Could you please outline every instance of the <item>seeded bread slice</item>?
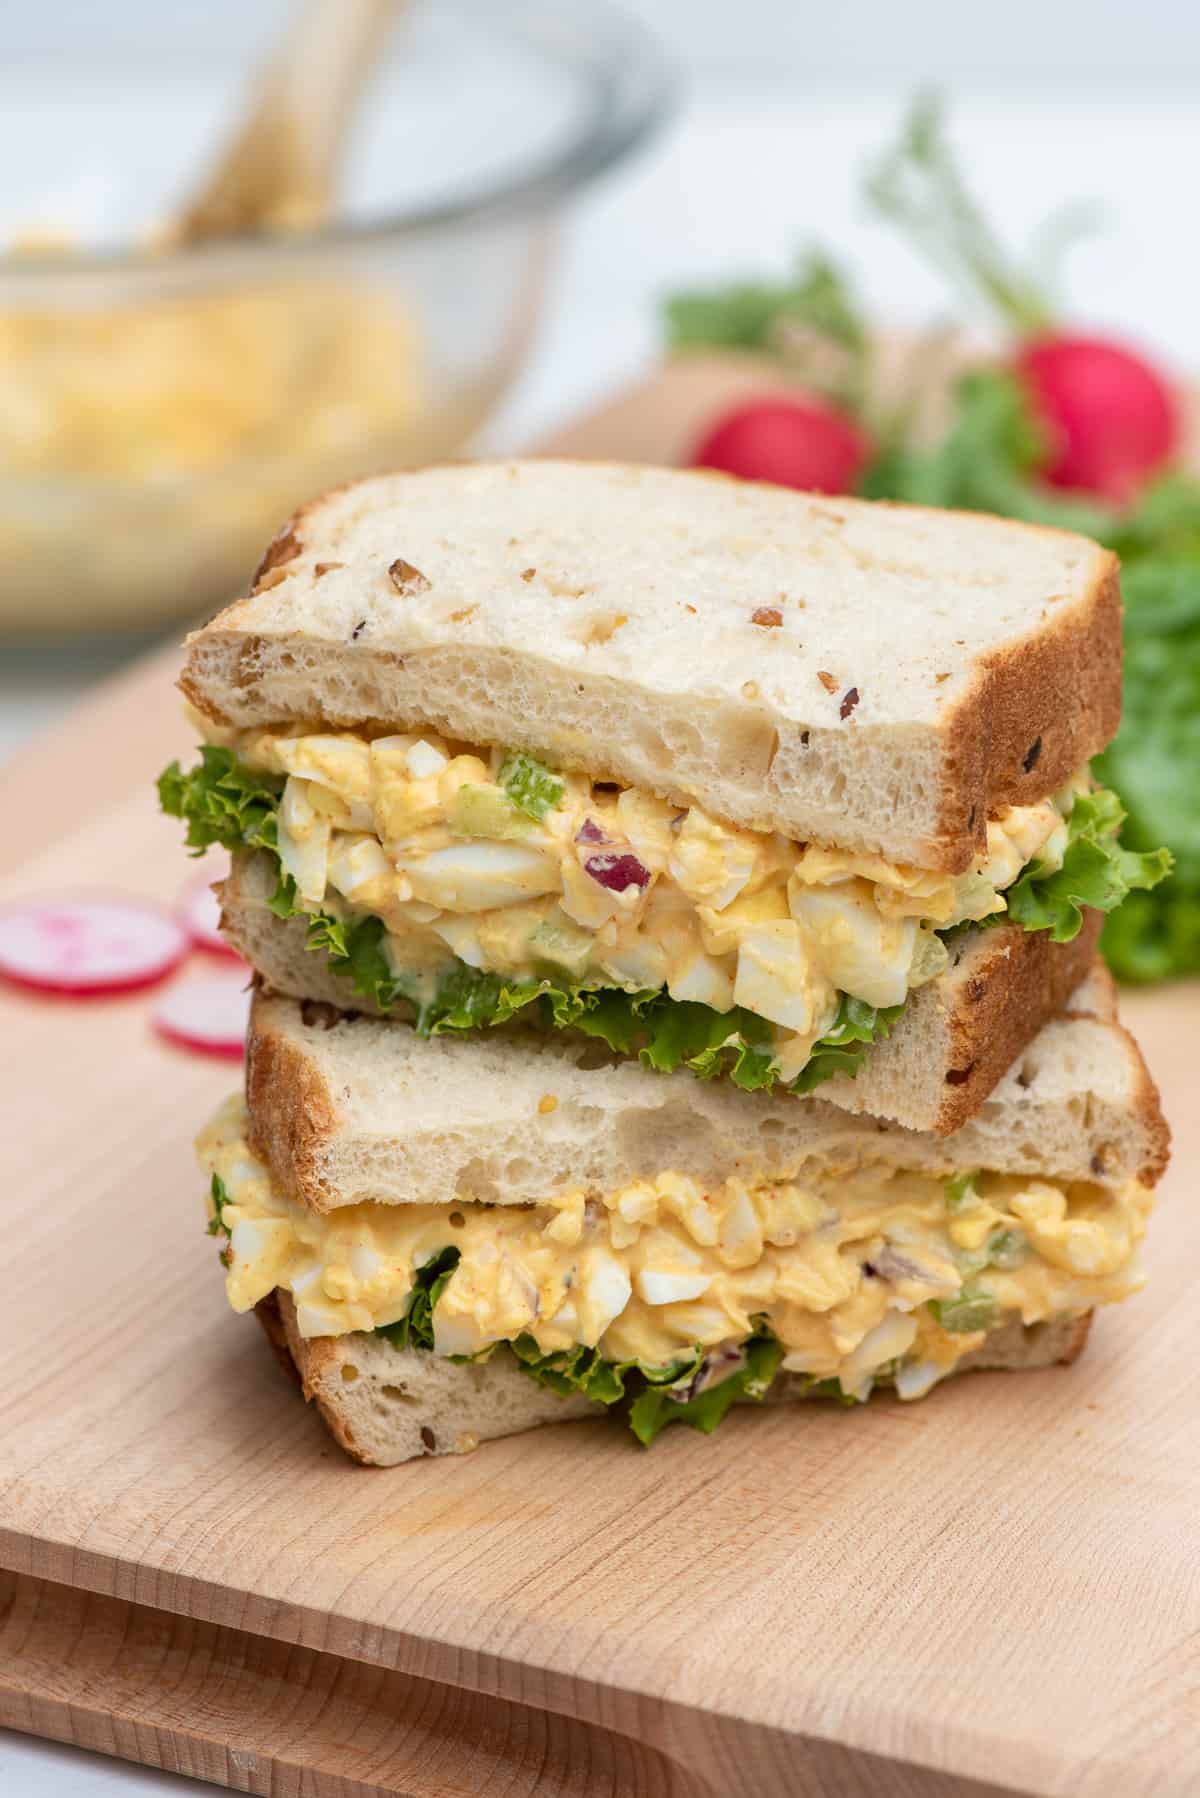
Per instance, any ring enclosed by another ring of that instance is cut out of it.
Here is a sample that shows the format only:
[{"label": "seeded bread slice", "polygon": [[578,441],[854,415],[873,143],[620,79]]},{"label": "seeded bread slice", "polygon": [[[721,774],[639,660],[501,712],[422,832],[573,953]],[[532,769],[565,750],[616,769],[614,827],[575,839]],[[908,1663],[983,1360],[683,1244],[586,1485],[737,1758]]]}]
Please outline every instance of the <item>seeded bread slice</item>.
[{"label": "seeded bread slice", "polygon": [[[332,1435],[351,1458],[364,1465],[391,1466],[422,1456],[470,1452],[477,1444],[546,1424],[605,1415],[605,1408],[578,1396],[560,1396],[534,1382],[504,1353],[481,1364],[456,1364],[426,1352],[396,1349],[381,1337],[363,1333],[305,1340],[298,1333],[291,1296],[279,1292],[256,1306],[256,1313],[287,1372],[298,1381],[307,1400],[314,1402]],[[1091,1312],[1025,1328],[1015,1319],[993,1332],[982,1346],[963,1359],[958,1371],[987,1368],[1025,1370],[1073,1361],[1084,1348]],[[787,1402],[806,1396],[802,1377],[784,1375],[771,1387],[767,1403]]]},{"label": "seeded bread slice", "polygon": [[1120,609],[1116,559],[1085,538],[998,519],[811,495],[704,474],[610,464],[550,461],[437,467],[364,481],[331,493],[297,513],[268,549],[251,592],[190,638],[181,688],[214,721],[240,727],[294,720],[340,727],[432,728],[471,743],[523,747],[557,764],[641,787],[756,829],[874,851],[925,867],[961,872],[984,845],[988,813],[1051,793],[1111,739],[1120,716]]},{"label": "seeded bread slice", "polygon": [[[889,1038],[872,1046],[858,1075],[837,1077],[820,1089],[820,1096],[843,1108],[900,1122],[911,1128],[950,1134],[977,1112],[1000,1077],[1085,976],[1094,955],[1100,924],[1099,914],[1090,916],[1075,943],[1056,946],[1046,934],[1008,925],[973,931],[955,940],[951,965],[940,978],[915,991]],[[293,997],[327,1002],[341,1009],[375,1011],[373,1003],[355,992],[348,978],[334,973],[324,952],[308,950],[303,918],[279,919],[267,906],[275,881],[269,857],[262,855],[234,857],[233,871],[222,887],[222,930],[272,989]]]},{"label": "seeded bread slice", "polygon": [[[815,1097],[740,1092],[728,1083],[647,1072],[635,1063],[600,1057],[588,1039],[486,1031],[476,1042],[445,1035],[425,1041],[403,1026],[257,992],[252,1005],[245,1074],[251,1141],[279,1189],[319,1213],[352,1203],[538,1203],[575,1185],[603,1192],[674,1169],[710,1186],[737,1174],[805,1180],[868,1159],[941,1175],[981,1168],[1064,1179],[1156,1180],[1166,1162],[1167,1135],[1155,1090],[1132,1038],[1106,1017],[1081,1012],[1047,1025],[974,1118],[946,1139],[848,1113]],[[1104,985],[1097,979],[1095,1002],[1105,1004]]]}]

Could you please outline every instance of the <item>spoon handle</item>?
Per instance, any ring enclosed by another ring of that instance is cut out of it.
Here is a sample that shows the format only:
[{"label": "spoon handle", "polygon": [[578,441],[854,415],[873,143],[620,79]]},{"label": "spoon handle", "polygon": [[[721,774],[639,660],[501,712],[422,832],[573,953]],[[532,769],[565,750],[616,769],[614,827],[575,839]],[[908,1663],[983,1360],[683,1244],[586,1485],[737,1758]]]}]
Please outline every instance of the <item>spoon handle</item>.
[{"label": "spoon handle", "polygon": [[273,229],[304,228],[318,222],[330,210],[337,160],[357,98],[396,13],[398,0],[304,0],[285,40],[256,81],[244,117],[205,182],[179,216],[175,236],[186,242]]}]

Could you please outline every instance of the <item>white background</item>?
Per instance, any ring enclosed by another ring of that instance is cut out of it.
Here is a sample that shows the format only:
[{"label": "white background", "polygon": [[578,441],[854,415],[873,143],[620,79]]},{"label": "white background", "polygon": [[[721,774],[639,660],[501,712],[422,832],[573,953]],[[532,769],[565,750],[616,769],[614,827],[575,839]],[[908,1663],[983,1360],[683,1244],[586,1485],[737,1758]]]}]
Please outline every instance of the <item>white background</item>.
[{"label": "white background", "polygon": [[[936,78],[951,91],[957,137],[974,181],[1001,227],[1020,242],[1053,204],[1080,196],[1100,197],[1112,228],[1079,252],[1069,287],[1078,317],[1131,330],[1182,367],[1200,367],[1200,263],[1195,218],[1200,149],[1200,11],[1171,0],[1008,0],[1000,8],[943,0],[809,6],[768,0],[634,0],[692,71],[692,99],[673,127],[638,164],[586,198],[571,222],[542,340],[522,383],[490,434],[491,447],[510,448],[637,373],[655,355],[657,298],[676,281],[783,269],[794,250],[815,237],[841,249],[881,314],[925,318],[945,300],[941,288],[903,248],[865,220],[857,197],[862,162],[888,137],[914,84]],[[7,1798],[109,1798],[204,1789],[187,1782],[0,1733],[0,1792]],[[114,659],[104,652],[34,657],[6,652],[0,660],[0,753],[54,714]],[[16,14],[33,43],[46,31],[102,31],[104,10],[89,0],[26,9],[7,0],[3,36],[12,41]],[[154,0],[155,4],[192,4],[211,26],[247,14],[247,0]],[[260,9],[265,32],[275,8],[264,3]]]},{"label": "white background", "polygon": [[[1000,6],[971,0],[683,0],[619,0],[625,11],[642,19],[692,74],[857,90],[865,83],[908,86],[929,80],[1020,93],[1104,90],[1113,95],[1173,89],[1185,98],[1193,94],[1200,71],[1200,14],[1177,0],[1007,0]],[[4,0],[1,38],[12,50],[64,43],[138,51],[141,21],[168,7],[185,16],[181,25],[199,50],[243,42],[249,28],[264,44],[285,14],[287,0],[136,0],[113,11],[94,0]],[[473,0],[484,10],[492,0]]]}]

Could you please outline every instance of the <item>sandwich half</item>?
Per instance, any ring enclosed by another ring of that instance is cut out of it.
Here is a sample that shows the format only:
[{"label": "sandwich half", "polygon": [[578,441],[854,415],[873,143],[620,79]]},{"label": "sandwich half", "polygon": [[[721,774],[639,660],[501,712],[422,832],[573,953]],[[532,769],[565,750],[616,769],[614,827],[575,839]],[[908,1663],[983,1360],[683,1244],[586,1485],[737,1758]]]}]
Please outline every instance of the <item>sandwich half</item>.
[{"label": "sandwich half", "polygon": [[1121,851],[1116,797],[1093,788],[1087,764],[1115,732],[1120,705],[1120,610],[1114,558],[1083,538],[990,519],[808,496],[691,473],[588,464],[532,463],[428,469],[344,488],[300,513],[270,548],[251,593],[191,638],[182,683],[208,740],[196,769],[170,768],[159,783],[165,809],[186,819],[193,848],[223,843],[236,857],[224,897],[225,931],[278,991],[410,1019],[425,1036],[520,1022],[589,1036],[655,1070],[728,1076],[743,1089],[823,1090],[837,1104],[943,1134],[958,1126],[1085,973],[1102,911],[1163,876],[1169,858]]},{"label": "sandwich half", "polygon": [[975,1116],[949,1140],[854,1116],[833,1105],[644,1071],[566,1035],[530,1033],[472,1044],[451,1036],[425,1041],[395,1024],[258,992],[250,1023],[245,1095],[224,1105],[198,1142],[232,1307],[257,1313],[339,1441],[357,1460],[386,1466],[425,1453],[458,1452],[533,1424],[620,1410],[643,1443],[672,1421],[711,1431],[735,1402],[816,1396],[860,1403],[881,1386],[914,1400],[950,1374],[974,1367],[1025,1367],[1074,1358],[1094,1309],[1139,1289],[1138,1248],[1168,1145],[1155,1091],[1133,1042],[1114,1021],[1107,977],[1097,971],[1062,1018],[1046,1026]]}]

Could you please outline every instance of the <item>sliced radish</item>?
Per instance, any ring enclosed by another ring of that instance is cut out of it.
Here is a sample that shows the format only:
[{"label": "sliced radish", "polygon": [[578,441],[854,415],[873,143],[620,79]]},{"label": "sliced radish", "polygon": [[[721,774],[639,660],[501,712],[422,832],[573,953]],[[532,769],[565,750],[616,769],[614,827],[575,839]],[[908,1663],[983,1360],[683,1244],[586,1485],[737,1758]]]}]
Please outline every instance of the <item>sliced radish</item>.
[{"label": "sliced radish", "polygon": [[187,952],[189,938],[168,911],[142,899],[100,894],[32,899],[0,907],[0,976],[45,992],[94,996],[123,992],[155,983],[169,974]]},{"label": "sliced radish", "polygon": [[248,986],[249,970],[244,964],[235,968],[187,979],[169,990],[155,1008],[152,1021],[159,1033],[172,1041],[201,1052],[240,1058],[243,1053],[250,1001]]},{"label": "sliced radish", "polygon": [[195,946],[213,952],[231,955],[236,953],[219,932],[220,903],[212,888],[214,880],[220,880],[228,875],[229,870],[227,861],[219,870],[203,873],[185,887],[179,901],[179,915]]}]

